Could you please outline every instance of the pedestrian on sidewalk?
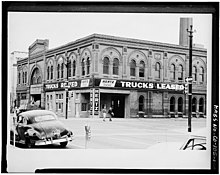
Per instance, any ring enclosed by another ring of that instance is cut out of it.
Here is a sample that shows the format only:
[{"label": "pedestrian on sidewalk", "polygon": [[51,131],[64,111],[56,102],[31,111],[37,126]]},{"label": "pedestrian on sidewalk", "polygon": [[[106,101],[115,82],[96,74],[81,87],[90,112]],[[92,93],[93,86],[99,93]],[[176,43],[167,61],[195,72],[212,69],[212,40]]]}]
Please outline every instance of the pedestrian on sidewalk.
[{"label": "pedestrian on sidewalk", "polygon": [[107,113],[106,105],[105,104],[103,110],[102,108],[103,117],[103,121],[105,121]]},{"label": "pedestrian on sidewalk", "polygon": [[108,111],[110,119],[109,117],[109,121],[112,121],[112,118],[114,115],[112,107],[110,107]]}]

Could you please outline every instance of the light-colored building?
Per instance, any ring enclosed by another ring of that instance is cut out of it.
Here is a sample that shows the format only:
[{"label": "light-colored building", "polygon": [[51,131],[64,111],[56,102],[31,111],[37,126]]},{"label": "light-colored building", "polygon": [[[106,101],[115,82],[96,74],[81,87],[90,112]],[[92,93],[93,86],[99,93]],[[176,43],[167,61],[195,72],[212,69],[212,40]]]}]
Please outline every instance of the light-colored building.
[{"label": "light-colored building", "polygon": [[17,79],[17,61],[22,60],[20,59],[27,58],[28,56],[28,52],[25,52],[15,51],[11,53],[8,66],[9,84],[10,100],[10,105],[11,111],[12,111],[15,104],[16,96]]},{"label": "light-colored building", "polygon": [[[123,118],[127,118],[140,116],[147,117],[181,117],[188,114],[188,96],[184,93],[186,81],[184,79],[188,77],[189,61],[189,47],[181,44],[177,45],[150,41],[96,34],[91,35],[77,40],[62,46],[52,49],[48,49],[49,44],[49,40],[36,40],[29,48],[29,58],[18,62],[18,71],[22,72],[25,69],[28,73],[26,84],[18,80],[17,90],[18,100],[24,96],[31,102],[39,102],[41,108],[52,110],[60,116],[66,117],[66,110],[68,113],[68,117],[102,117],[102,109],[105,104],[108,108],[112,105],[116,117]],[[206,113],[206,98],[207,50],[204,48],[193,47],[193,83],[192,112],[193,116],[204,116]]]}]

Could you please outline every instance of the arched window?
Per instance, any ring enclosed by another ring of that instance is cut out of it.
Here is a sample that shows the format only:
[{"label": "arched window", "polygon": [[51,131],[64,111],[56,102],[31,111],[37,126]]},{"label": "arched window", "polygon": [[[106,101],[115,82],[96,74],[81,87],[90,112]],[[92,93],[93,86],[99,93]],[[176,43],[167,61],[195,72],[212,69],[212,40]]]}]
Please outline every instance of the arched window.
[{"label": "arched window", "polygon": [[136,64],[135,60],[132,60],[130,64],[130,76],[136,76]]},{"label": "arched window", "polygon": [[50,67],[48,65],[47,70],[47,80],[51,79],[50,78]]},{"label": "arched window", "polygon": [[73,64],[73,76],[75,76],[76,66],[76,61],[74,59]]},{"label": "arched window", "polygon": [[173,97],[171,97],[170,102],[170,112],[175,112],[175,98]]},{"label": "arched window", "polygon": [[38,68],[35,68],[32,74],[31,79],[31,85],[40,84],[42,83],[42,81],[40,73]]},{"label": "arched window", "polygon": [[22,75],[23,75],[22,80],[23,78],[23,85],[25,82],[25,72],[23,72]]},{"label": "arched window", "polygon": [[192,112],[196,112],[197,108],[196,110],[197,105],[197,101],[196,98],[193,98],[192,101]]},{"label": "arched window", "polygon": [[158,78],[159,80],[160,76],[160,63],[156,63],[155,66],[155,78]]},{"label": "arched window", "polygon": [[87,61],[87,65],[86,63],[87,69],[87,75],[90,74],[90,60],[88,56]]},{"label": "arched window", "polygon": [[145,65],[144,61],[142,61],[140,62],[139,73],[139,77],[144,77],[145,75]]},{"label": "arched window", "polygon": [[179,69],[178,80],[183,80],[183,66],[181,65],[179,65]]},{"label": "arched window", "polygon": [[85,75],[85,63],[83,58],[81,63],[82,71],[82,75]]},{"label": "arched window", "polygon": [[139,111],[144,111],[144,98],[145,97],[141,96],[139,98]]},{"label": "arched window", "polygon": [[171,80],[175,80],[175,65],[173,63],[171,66]]},{"label": "arched window", "polygon": [[192,75],[193,81],[197,81],[197,70],[196,66],[193,66],[192,73]]},{"label": "arched window", "polygon": [[60,76],[60,64],[58,64],[57,69],[57,77],[59,80]]},{"label": "arched window", "polygon": [[18,76],[18,84],[21,84],[21,73],[19,71]]},{"label": "arched window", "polygon": [[64,63],[61,63],[61,78],[64,78]]},{"label": "arched window", "polygon": [[51,81],[53,78],[53,65],[51,65]]},{"label": "arched window", "polygon": [[200,98],[199,103],[199,112],[203,112],[204,106],[204,99],[202,98]]},{"label": "arched window", "polygon": [[200,67],[200,82],[204,82],[204,68],[202,67]]},{"label": "arched window", "polygon": [[27,83],[27,71],[25,71],[25,83]]},{"label": "arched window", "polygon": [[103,73],[105,74],[109,74],[109,60],[106,56],[103,61]]},{"label": "arched window", "polygon": [[113,73],[114,75],[118,75],[119,73],[119,60],[116,58],[114,58],[113,63]]},{"label": "arched window", "polygon": [[68,63],[68,77],[71,77],[71,64],[72,66],[71,59]]},{"label": "arched window", "polygon": [[183,98],[181,96],[178,100],[178,112],[183,112]]}]

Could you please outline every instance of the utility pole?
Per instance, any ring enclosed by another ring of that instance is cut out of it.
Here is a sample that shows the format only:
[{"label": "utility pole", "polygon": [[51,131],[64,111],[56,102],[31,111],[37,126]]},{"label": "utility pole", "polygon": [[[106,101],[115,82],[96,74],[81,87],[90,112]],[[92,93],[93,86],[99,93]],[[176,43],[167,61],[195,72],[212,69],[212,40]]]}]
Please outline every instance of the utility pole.
[{"label": "utility pole", "polygon": [[68,89],[69,83],[68,79],[69,75],[68,76],[69,66],[69,58],[67,55],[67,61],[66,66],[67,68],[67,72],[66,76],[67,74],[66,80],[66,84],[65,88],[66,94],[66,112],[65,117],[67,120],[68,116],[68,100],[69,96]]},{"label": "utility pole", "polygon": [[193,37],[193,33],[194,31],[192,30],[193,26],[191,24],[190,26],[190,30],[187,29],[187,31],[189,34],[189,40],[190,38],[189,43],[189,75],[188,80],[189,78],[188,85],[188,91],[189,89],[188,94],[188,132],[191,132],[191,123],[192,107],[192,47]]}]

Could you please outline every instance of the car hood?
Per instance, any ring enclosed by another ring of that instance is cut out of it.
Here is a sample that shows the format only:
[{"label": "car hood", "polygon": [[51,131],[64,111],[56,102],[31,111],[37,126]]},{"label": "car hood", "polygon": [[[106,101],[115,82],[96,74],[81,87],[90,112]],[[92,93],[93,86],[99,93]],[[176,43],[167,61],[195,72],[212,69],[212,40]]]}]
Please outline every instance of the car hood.
[{"label": "car hood", "polygon": [[41,134],[41,136],[52,137],[56,134],[60,134],[62,136],[67,134],[68,132],[68,131],[63,124],[59,121],[44,121],[46,122],[41,122],[33,124],[32,125],[33,128]]}]

